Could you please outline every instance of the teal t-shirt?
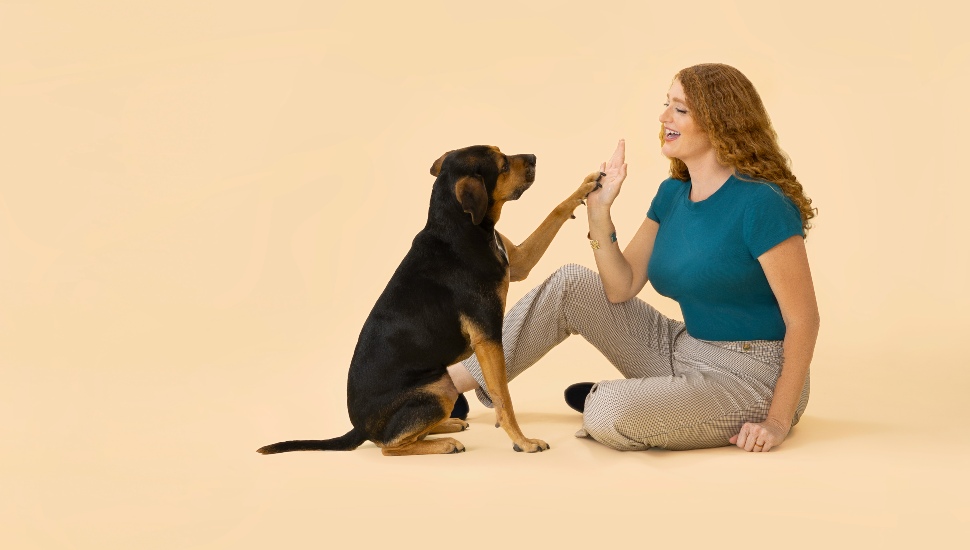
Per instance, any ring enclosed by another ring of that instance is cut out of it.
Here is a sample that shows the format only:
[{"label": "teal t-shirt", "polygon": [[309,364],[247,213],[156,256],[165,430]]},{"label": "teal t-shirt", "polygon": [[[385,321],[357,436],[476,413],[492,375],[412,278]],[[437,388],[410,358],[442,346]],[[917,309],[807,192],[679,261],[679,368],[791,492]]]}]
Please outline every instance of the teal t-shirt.
[{"label": "teal t-shirt", "polygon": [[676,300],[680,305],[688,334],[698,339],[718,341],[759,340],[782,340],[785,334],[785,325],[778,304],[757,257],[791,236],[803,234],[800,211],[776,184],[745,181],[732,175],[716,192],[703,201],[693,202],[689,199],[691,183],[671,178],[662,182],[646,216],[660,224],[648,267],[648,278],[658,293]]}]

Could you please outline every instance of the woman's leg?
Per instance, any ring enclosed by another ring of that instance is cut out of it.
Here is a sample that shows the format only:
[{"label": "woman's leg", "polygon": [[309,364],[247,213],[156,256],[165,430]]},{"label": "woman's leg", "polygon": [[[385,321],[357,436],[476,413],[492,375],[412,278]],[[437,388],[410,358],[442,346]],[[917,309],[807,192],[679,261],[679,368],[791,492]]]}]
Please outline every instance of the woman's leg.
[{"label": "woman's leg", "polygon": [[[613,304],[607,301],[599,275],[588,268],[575,264],[567,264],[558,270],[514,305],[505,317],[503,328],[503,343],[508,377],[510,381],[523,372],[571,334],[580,334],[600,351],[626,378],[671,375],[671,357],[674,341],[683,331],[683,324],[665,317],[651,306],[636,298],[620,304]],[[477,358],[473,356],[449,369],[459,390],[468,389],[466,373],[477,382],[476,392],[480,400],[490,408],[491,403]]]},{"label": "woman's leg", "polygon": [[[774,386],[781,369],[781,343],[761,341],[708,343],[687,336],[679,341],[674,352],[673,375],[638,379],[604,381],[594,386],[585,403],[584,426],[578,435],[591,437],[601,443],[617,450],[642,450],[652,447],[680,450],[714,447],[729,445],[728,439],[737,433],[745,422],[761,422],[766,418]],[[795,424],[807,405],[809,388],[807,379],[801,399],[791,424]]]}]

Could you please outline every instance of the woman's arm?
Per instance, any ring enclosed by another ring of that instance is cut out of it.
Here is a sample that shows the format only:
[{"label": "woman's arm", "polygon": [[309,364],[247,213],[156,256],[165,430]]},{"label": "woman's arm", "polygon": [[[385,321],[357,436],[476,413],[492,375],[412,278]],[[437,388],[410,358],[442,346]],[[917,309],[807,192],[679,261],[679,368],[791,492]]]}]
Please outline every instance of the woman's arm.
[{"label": "woman's arm", "polygon": [[594,251],[594,257],[608,300],[612,303],[621,303],[637,295],[644,287],[648,279],[647,268],[659,227],[658,223],[646,217],[634,237],[622,253],[616,243],[611,243],[609,235],[614,231],[608,210],[601,212],[590,210],[588,214],[590,226],[590,238],[598,241],[602,246]]},{"label": "woman's arm", "polygon": [[594,249],[594,256],[608,300],[613,303],[619,303],[634,297],[643,288],[647,281],[647,267],[659,226],[655,221],[646,218],[626,249],[621,253],[618,245],[611,240],[611,236],[616,231],[610,213],[611,205],[619,193],[622,183],[626,177],[625,150],[625,142],[621,139],[610,161],[601,165],[600,170],[604,175],[600,181],[602,188],[590,193],[587,198],[587,209],[590,231],[590,239],[599,241],[600,249]]},{"label": "woman's arm", "polygon": [[792,236],[758,257],[770,286],[779,304],[786,327],[786,334],[783,342],[784,354],[782,370],[775,387],[767,418],[763,423],[746,423],[737,435],[731,438],[729,442],[748,451],[766,451],[782,442],[790,429],[813,354],[820,323],[819,314],[805,246],[801,236]]}]

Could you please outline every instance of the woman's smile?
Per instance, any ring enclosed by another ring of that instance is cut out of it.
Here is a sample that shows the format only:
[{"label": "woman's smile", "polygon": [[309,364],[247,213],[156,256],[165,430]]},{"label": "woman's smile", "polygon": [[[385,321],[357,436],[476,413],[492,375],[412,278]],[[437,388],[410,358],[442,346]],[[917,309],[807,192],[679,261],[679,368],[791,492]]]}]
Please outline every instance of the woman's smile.
[{"label": "woman's smile", "polygon": [[670,142],[675,140],[680,137],[680,133],[666,126],[665,125],[664,131],[665,129],[665,141]]}]

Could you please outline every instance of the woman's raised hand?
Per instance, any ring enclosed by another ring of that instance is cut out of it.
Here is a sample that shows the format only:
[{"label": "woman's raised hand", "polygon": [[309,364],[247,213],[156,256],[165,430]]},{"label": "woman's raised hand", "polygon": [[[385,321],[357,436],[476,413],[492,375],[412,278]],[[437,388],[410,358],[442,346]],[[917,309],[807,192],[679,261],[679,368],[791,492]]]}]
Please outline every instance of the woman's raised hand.
[{"label": "woman's raised hand", "polygon": [[627,166],[624,161],[625,157],[625,141],[621,138],[610,160],[600,165],[600,172],[606,174],[599,180],[602,187],[589,194],[587,200],[589,208],[609,208],[619,193],[622,183],[626,176]]}]

